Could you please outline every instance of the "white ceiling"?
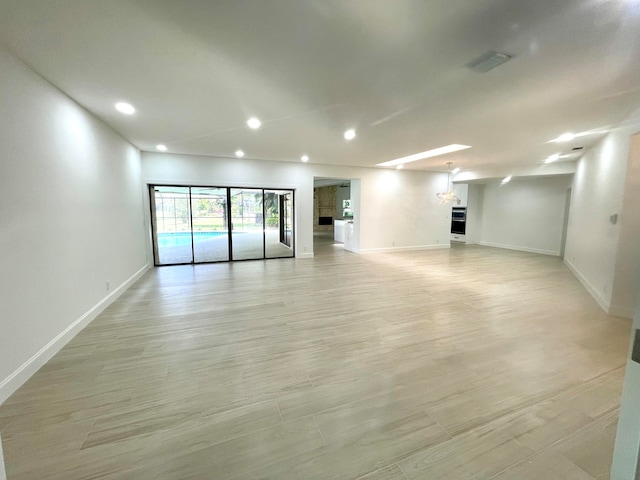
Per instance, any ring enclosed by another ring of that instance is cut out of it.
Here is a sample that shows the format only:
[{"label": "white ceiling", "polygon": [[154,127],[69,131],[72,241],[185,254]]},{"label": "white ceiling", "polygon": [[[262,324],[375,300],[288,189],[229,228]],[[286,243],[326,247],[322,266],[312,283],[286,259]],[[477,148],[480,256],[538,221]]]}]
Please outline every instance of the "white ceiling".
[{"label": "white ceiling", "polygon": [[[452,143],[471,145],[472,149],[408,164],[406,168],[444,170],[447,160],[464,169],[535,165],[554,152],[568,153],[575,144],[587,147],[599,138],[593,134],[562,146],[548,142],[562,133],[609,129],[640,105],[640,0],[116,0],[0,0],[0,43],[142,150],[153,150],[157,143],[166,143],[170,152],[227,156],[242,148],[246,158],[297,161],[305,153],[316,163],[367,166]],[[513,55],[514,59],[486,74],[475,73],[465,65],[491,49]],[[113,110],[115,101],[128,100],[138,111],[129,118]],[[255,132],[244,124],[251,114],[261,118],[264,126]],[[356,139],[347,143],[341,134],[349,127],[358,130]]]}]

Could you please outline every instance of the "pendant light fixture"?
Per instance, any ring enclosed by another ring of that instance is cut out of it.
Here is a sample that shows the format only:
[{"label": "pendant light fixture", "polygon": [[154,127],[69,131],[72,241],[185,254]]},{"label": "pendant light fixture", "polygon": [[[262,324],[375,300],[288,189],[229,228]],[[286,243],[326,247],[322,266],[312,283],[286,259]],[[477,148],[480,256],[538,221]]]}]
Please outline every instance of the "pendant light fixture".
[{"label": "pendant light fixture", "polygon": [[451,172],[451,168],[452,162],[447,162],[447,191],[438,193],[437,192],[436,196],[439,200],[441,204],[448,203],[454,203],[457,205],[459,205],[461,201],[459,197],[453,192],[453,187],[450,181]]}]

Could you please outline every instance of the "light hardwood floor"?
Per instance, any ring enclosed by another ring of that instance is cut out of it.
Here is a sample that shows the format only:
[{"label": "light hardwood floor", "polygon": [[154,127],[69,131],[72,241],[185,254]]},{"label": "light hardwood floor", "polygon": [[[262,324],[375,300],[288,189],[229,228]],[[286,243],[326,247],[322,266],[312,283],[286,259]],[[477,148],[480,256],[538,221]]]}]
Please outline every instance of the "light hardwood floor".
[{"label": "light hardwood floor", "polygon": [[558,258],[475,246],[458,246],[449,250],[353,255],[327,241],[318,243],[315,260],[292,259],[158,268],[150,272],[91,324],[0,407],[0,424],[9,479],[269,479],[280,480],[343,479],[392,480],[608,479],[631,322],[605,315]]}]

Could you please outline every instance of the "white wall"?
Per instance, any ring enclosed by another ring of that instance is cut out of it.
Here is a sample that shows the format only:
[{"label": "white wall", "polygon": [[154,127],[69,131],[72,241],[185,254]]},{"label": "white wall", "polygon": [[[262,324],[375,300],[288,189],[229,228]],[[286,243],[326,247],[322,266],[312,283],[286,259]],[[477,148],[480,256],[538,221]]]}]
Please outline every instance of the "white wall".
[{"label": "white wall", "polygon": [[638,290],[640,280],[639,276],[640,256],[640,133],[632,136],[626,170],[622,209],[619,221],[620,225],[613,290],[610,310],[611,314],[627,317],[631,317],[635,299],[634,295]]},{"label": "white wall", "polygon": [[[414,248],[434,248],[449,245],[450,206],[439,204],[435,195],[446,183],[446,175],[439,173],[296,163],[257,161],[245,159],[179,155],[164,153],[142,152],[143,181],[148,184],[172,184],[284,188],[296,188],[296,255],[300,257],[311,256],[313,251],[313,177],[351,179],[351,198],[354,204],[354,219],[359,240],[359,252]],[[353,179],[361,181],[356,189]]]},{"label": "white wall", "polygon": [[[618,246],[611,309],[612,313],[626,316],[625,312],[633,301],[635,292],[635,311],[632,332],[640,328],[640,287],[639,283],[640,267],[640,216],[638,209],[640,202],[640,134],[635,134],[631,139],[628,159],[621,219],[620,238]],[[611,480],[639,479],[640,473],[640,364],[628,360],[625,377],[611,475]],[[628,131],[634,131],[636,126],[632,123]],[[631,339],[633,343],[635,333]]]},{"label": "white wall", "polygon": [[[629,359],[627,363],[618,424],[611,475],[611,480],[621,480],[638,479],[640,475],[639,463],[640,451],[640,364],[633,362]],[[640,294],[638,294],[638,303],[635,310],[632,332],[640,328]],[[640,293],[640,288],[635,291]],[[633,343],[634,334],[631,339]]]},{"label": "white wall", "polygon": [[[623,216],[624,196],[633,194],[625,191],[630,141],[630,136],[640,130],[640,110],[609,134],[579,160],[573,184],[565,257],[565,261],[605,311],[629,317],[634,305],[635,290],[632,279],[638,266],[637,249],[626,250],[628,242],[619,246],[621,226],[626,222],[638,222],[638,204],[628,204]],[[616,297],[620,303],[613,305],[613,294],[614,282],[619,290]],[[619,214],[619,222],[613,225],[608,218],[613,214]],[[617,275],[616,266],[618,261],[628,263]]]},{"label": "white wall", "polygon": [[468,194],[469,184],[454,184],[454,192],[460,200],[458,206],[463,207],[468,207]]},{"label": "white wall", "polygon": [[483,197],[484,193],[484,184],[469,184],[467,194],[467,211],[466,232],[465,239],[467,244],[472,244],[480,242],[482,238]]},{"label": "white wall", "polygon": [[[8,53],[0,50],[0,194],[0,304],[2,308],[0,320],[0,403],[102,309],[127,281],[146,266],[139,151]],[[111,293],[106,288],[107,279],[111,286]]]},{"label": "white wall", "polygon": [[364,252],[369,251],[421,248],[434,248],[450,245],[451,204],[440,204],[435,194],[446,188],[446,174],[435,174],[427,172],[392,170],[362,169],[361,201],[360,250]]},{"label": "white wall", "polygon": [[[492,246],[552,255],[560,255],[567,190],[570,186],[570,178],[562,176],[547,178],[515,179],[506,184],[495,182],[485,184],[480,195],[481,205],[477,214],[479,218],[474,218],[474,211],[469,212],[472,224],[471,233],[476,243]],[[470,196],[477,195],[472,185]],[[469,204],[473,203],[469,198]]]}]

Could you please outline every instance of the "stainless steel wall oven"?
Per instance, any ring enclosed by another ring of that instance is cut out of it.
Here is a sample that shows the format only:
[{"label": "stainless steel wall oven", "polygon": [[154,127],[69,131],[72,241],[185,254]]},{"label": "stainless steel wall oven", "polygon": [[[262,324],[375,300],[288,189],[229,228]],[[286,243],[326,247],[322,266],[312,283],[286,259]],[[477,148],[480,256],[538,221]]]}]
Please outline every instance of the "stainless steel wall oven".
[{"label": "stainless steel wall oven", "polygon": [[451,233],[454,234],[465,235],[466,231],[466,207],[452,207],[452,212]]}]

